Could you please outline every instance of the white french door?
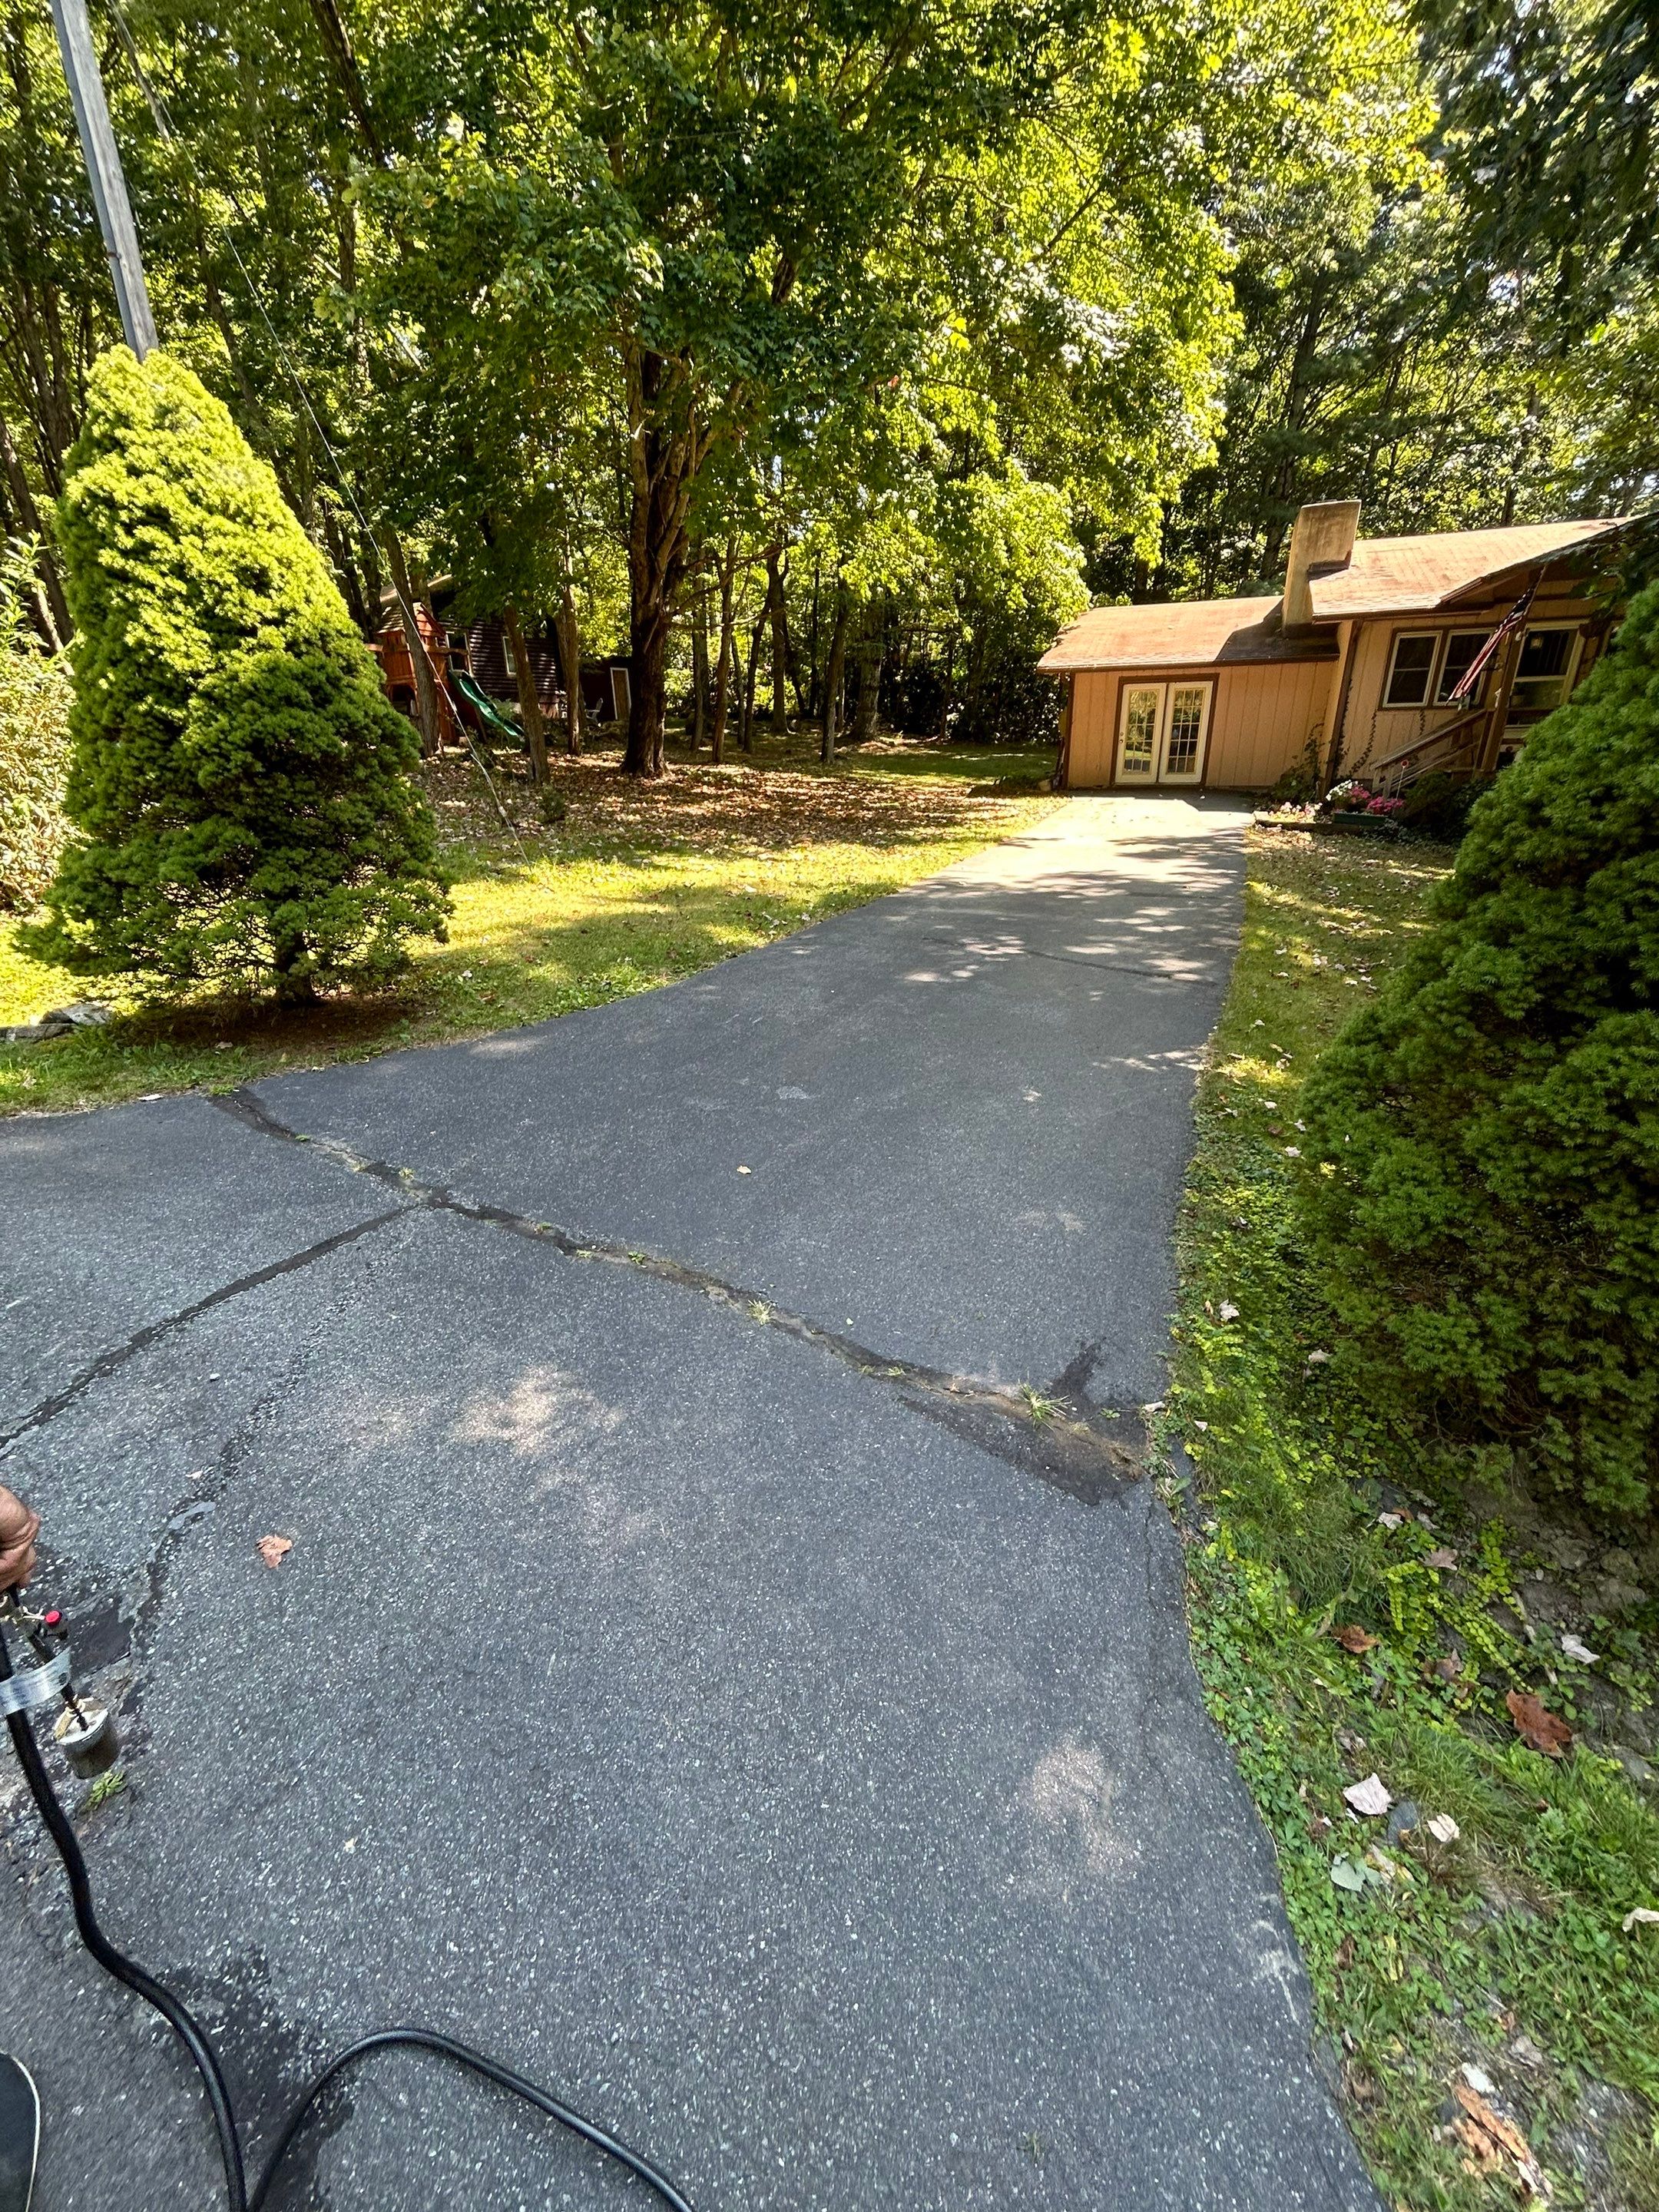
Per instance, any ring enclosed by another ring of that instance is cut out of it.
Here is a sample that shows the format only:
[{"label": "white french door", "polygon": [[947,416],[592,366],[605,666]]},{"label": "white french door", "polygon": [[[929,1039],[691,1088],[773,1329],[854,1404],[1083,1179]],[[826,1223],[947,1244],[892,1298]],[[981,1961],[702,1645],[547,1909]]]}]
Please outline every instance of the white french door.
[{"label": "white french door", "polygon": [[1120,785],[1194,784],[1201,781],[1213,684],[1209,682],[1189,683],[1168,682],[1126,683],[1121,690],[1115,779]]}]

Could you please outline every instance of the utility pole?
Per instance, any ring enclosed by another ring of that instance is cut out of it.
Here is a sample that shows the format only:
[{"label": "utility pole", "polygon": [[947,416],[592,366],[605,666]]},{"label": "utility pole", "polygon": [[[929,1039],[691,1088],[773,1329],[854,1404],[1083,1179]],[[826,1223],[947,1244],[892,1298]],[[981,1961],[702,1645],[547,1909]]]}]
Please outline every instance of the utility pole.
[{"label": "utility pole", "polygon": [[110,264],[125,340],[140,362],[156,348],[158,341],[149,299],[137,238],[92,40],[85,0],[52,0],[54,22],[102,238]]}]

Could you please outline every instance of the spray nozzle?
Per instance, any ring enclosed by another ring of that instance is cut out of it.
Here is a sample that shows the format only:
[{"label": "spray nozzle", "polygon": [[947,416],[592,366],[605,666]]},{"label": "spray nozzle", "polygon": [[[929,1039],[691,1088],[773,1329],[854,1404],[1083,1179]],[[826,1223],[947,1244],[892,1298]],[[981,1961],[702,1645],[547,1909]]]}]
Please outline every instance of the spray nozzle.
[{"label": "spray nozzle", "polygon": [[52,1734],[73,1771],[84,1779],[92,1778],[113,1766],[121,1748],[113,1715],[107,1707],[81,1698],[71,1685],[70,1644],[61,1611],[54,1607],[39,1611],[26,1607],[14,1590],[0,1602],[0,1623],[15,1631],[34,1656],[37,1664],[9,1674],[0,1683],[0,1717],[30,1711],[57,1702],[63,1706]]}]

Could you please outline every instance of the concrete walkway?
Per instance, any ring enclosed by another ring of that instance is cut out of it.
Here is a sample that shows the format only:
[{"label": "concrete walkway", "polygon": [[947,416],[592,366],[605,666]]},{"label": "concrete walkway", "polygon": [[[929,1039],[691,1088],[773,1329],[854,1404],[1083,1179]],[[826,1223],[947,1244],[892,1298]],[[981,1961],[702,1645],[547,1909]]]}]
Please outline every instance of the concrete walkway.
[{"label": "concrete walkway", "polygon": [[[1184,1641],[1178,1544],[1134,1462],[1134,1408],[1159,1392],[1194,1073],[1219,1007],[1239,922],[1243,815],[1210,805],[1086,800],[949,874],[650,995],[519,1033],[264,1083],[234,1102],[185,1098],[0,1127],[3,1477],[43,1507],[82,1653],[130,1696],[131,1784],[90,1826],[92,1870],[117,1939],[202,2002],[260,2127],[331,2047],[388,2020],[448,2027],[556,2087],[659,2158],[703,2212],[1376,2207],[1310,2058],[1306,1988],[1278,1902],[1272,1850],[1201,1709]],[[214,2203],[200,2104],[174,2052],[74,1952],[58,1881],[10,1796],[11,1905],[0,1917],[0,2015],[50,2108],[43,2209]],[[399,2211],[645,2203],[635,2186],[430,2063],[399,2057],[364,2078],[307,2142],[283,2203]],[[294,1539],[274,1572],[253,1548],[267,1532]],[[1019,1385],[1064,1408],[1033,1420]]]}]

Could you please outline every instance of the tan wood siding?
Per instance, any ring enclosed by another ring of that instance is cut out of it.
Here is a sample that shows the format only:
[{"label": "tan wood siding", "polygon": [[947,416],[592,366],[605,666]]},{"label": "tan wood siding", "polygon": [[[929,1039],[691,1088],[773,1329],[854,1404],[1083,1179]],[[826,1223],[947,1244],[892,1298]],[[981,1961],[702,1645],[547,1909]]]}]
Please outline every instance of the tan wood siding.
[{"label": "tan wood siding", "polygon": [[1333,659],[1236,667],[1219,671],[1205,781],[1212,788],[1266,789],[1308,755],[1309,745],[1322,743],[1339,664]]},{"label": "tan wood siding", "polygon": [[1118,678],[1116,671],[1087,671],[1076,675],[1073,696],[1068,785],[1073,789],[1105,788],[1112,781]]},{"label": "tan wood siding", "polygon": [[[1343,736],[1340,777],[1361,775],[1373,764],[1417,743],[1468,710],[1463,707],[1386,708],[1382,703],[1395,638],[1401,635],[1495,628],[1510,611],[1515,601],[1512,594],[1496,604],[1438,610],[1427,616],[1367,619],[1362,625]],[[1594,622],[1598,611],[1589,600],[1546,580],[1529,609],[1528,623]],[[1482,697],[1488,704],[1492,697],[1490,676]],[[1581,659],[1579,679],[1588,664]]]},{"label": "tan wood siding", "polygon": [[1202,784],[1212,788],[1261,789],[1270,787],[1287,768],[1302,760],[1310,738],[1322,741],[1339,665],[1334,659],[1224,667],[1080,671],[1073,680],[1068,787],[1076,790],[1112,788],[1121,686],[1126,683],[1212,683],[1214,688]]}]

